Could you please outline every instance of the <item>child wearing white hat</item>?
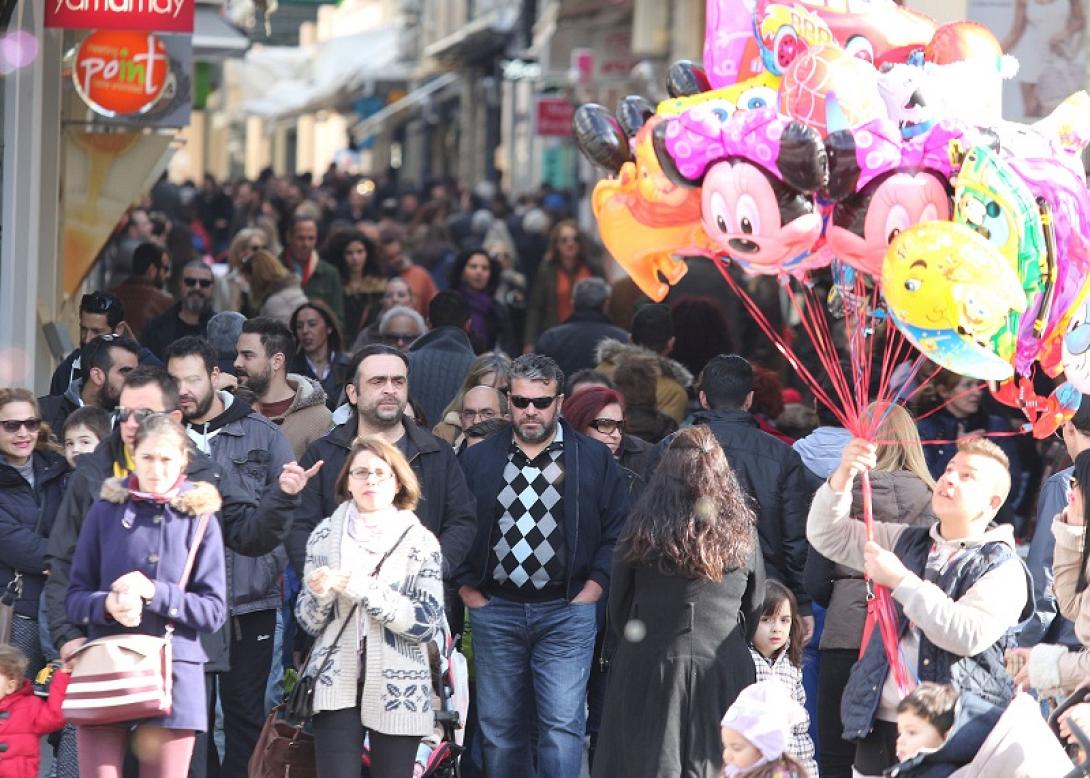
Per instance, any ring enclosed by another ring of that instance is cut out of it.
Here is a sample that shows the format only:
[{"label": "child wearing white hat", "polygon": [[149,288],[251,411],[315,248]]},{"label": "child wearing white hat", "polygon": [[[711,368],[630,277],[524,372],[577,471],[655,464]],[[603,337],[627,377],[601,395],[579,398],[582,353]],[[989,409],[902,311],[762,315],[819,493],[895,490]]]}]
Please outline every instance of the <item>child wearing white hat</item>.
[{"label": "child wearing white hat", "polygon": [[815,778],[788,752],[793,726],[805,718],[805,710],[793,698],[790,691],[777,679],[770,679],[745,687],[721,720],[721,734],[723,746],[724,778]]}]

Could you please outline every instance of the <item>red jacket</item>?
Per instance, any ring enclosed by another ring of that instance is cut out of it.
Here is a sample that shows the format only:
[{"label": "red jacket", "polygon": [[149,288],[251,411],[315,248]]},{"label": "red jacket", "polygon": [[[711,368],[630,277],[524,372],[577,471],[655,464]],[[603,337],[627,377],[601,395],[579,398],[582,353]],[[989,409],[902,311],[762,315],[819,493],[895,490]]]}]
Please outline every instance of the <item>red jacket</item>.
[{"label": "red jacket", "polygon": [[27,679],[19,690],[0,699],[0,777],[5,778],[37,778],[39,772],[40,750],[40,737],[61,728],[65,722],[60,709],[70,677],[69,673],[57,671],[53,674],[48,701],[34,695],[31,682]]}]

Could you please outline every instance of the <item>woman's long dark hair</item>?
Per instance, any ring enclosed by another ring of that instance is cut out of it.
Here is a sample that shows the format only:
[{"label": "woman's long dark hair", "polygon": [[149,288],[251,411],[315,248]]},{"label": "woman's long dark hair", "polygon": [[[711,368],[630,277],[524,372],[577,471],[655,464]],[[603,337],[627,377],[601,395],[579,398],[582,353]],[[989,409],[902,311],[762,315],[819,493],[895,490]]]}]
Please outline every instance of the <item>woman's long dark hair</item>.
[{"label": "woman's long dark hair", "polygon": [[1090,485],[1090,449],[1082,452],[1075,458],[1074,467],[1074,478],[1077,483],[1072,487],[1079,489],[1083,497],[1083,545],[1076,589],[1080,594],[1088,587],[1087,570],[1087,564],[1090,559],[1090,546],[1087,542],[1087,525],[1090,521],[1090,501],[1086,500],[1087,490]]},{"label": "woman's long dark hair", "polygon": [[737,479],[714,435],[703,425],[681,430],[666,449],[654,474],[632,511],[617,547],[622,558],[633,563],[661,564],[665,569],[686,577],[719,581],[728,570],[744,567],[753,548],[755,516]]},{"label": "woman's long dark hair", "polygon": [[502,268],[498,260],[494,259],[489,253],[482,248],[476,248],[459,253],[453,263],[448,280],[448,288],[457,290],[461,288],[463,283],[462,276],[468,262],[473,256],[482,255],[488,260],[490,271],[489,280],[484,292],[490,295],[494,293],[501,280]]},{"label": "woman's long dark hair", "polygon": [[[289,324],[293,337],[296,333],[298,315],[304,310],[309,308],[318,312],[325,322],[330,331],[328,336],[327,347],[330,355],[341,354],[344,339],[339,321],[335,313],[325,301],[315,298],[298,306],[292,313]],[[302,354],[302,345],[297,348],[297,353]]]},{"label": "woman's long dark hair", "polygon": [[341,229],[330,234],[318,253],[322,259],[331,264],[339,270],[342,282],[346,283],[350,280],[348,268],[345,261],[344,255],[349,243],[358,242],[362,244],[365,250],[366,258],[362,272],[364,276],[385,277],[385,273],[381,263],[381,258],[375,243],[362,232],[354,229]]}]

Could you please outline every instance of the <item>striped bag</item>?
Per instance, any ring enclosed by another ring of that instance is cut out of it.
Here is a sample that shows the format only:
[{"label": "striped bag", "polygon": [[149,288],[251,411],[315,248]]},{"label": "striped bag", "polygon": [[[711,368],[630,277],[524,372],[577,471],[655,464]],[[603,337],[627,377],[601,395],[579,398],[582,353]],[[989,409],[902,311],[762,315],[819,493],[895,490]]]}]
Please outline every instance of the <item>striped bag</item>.
[{"label": "striped bag", "polygon": [[[169,715],[172,708],[172,668],[171,645],[173,625],[168,624],[163,636],[132,634],[111,635],[89,641],[73,653],[74,666],[62,706],[62,713],[68,722],[75,725],[102,725],[135,720],[158,718]],[[206,514],[199,517],[196,533],[178,584],[184,592],[210,515]]]}]

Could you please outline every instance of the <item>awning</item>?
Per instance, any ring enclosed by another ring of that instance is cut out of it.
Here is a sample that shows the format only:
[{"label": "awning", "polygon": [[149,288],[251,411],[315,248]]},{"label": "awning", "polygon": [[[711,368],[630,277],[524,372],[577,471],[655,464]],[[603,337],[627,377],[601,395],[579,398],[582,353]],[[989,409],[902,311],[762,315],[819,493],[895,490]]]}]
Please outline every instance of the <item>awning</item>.
[{"label": "awning", "polygon": [[355,124],[350,130],[353,138],[357,143],[362,143],[366,138],[379,132],[387,125],[404,116],[410,111],[435,98],[458,83],[461,75],[454,73],[444,73],[412,91],[404,97],[386,106],[377,112]]},{"label": "awning", "polygon": [[480,58],[489,55],[505,44],[519,18],[519,9],[510,5],[503,8],[492,10],[467,23],[453,33],[431,44],[424,49],[424,56],[441,60]]},{"label": "awning", "polygon": [[327,108],[335,108],[357,97],[375,83],[403,82],[409,78],[409,63],[400,62],[400,35],[397,27],[389,26],[357,34],[335,38],[309,47],[264,47],[247,52],[240,77],[243,93],[249,97],[242,107],[245,113],[271,119],[283,119]]},{"label": "awning", "polygon": [[250,39],[223,16],[220,9],[214,6],[199,5],[195,8],[194,27],[192,38],[193,56],[195,62],[217,62],[229,57],[238,57],[243,55],[250,46]]}]

